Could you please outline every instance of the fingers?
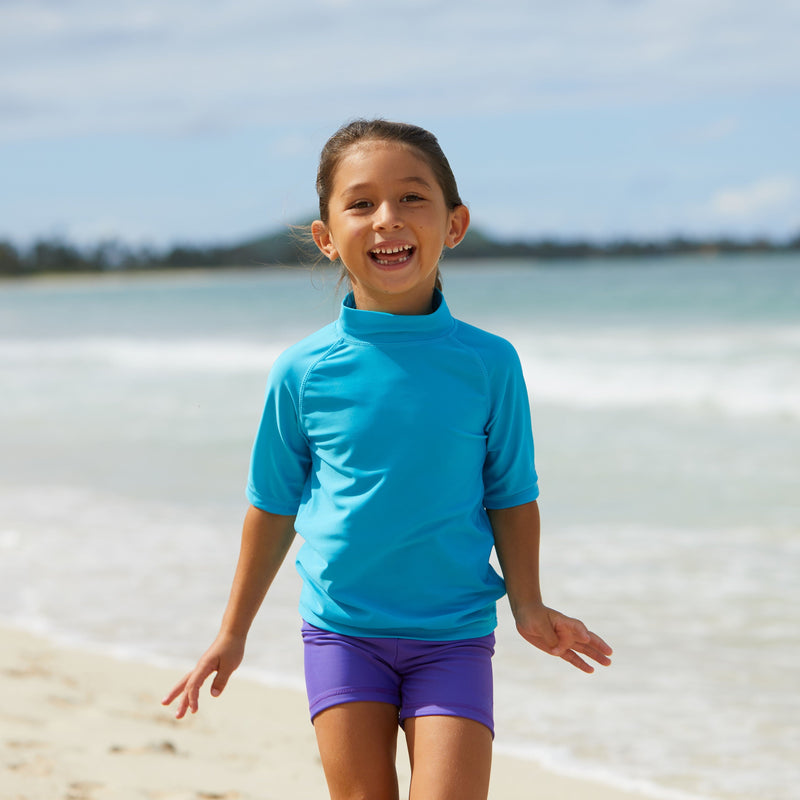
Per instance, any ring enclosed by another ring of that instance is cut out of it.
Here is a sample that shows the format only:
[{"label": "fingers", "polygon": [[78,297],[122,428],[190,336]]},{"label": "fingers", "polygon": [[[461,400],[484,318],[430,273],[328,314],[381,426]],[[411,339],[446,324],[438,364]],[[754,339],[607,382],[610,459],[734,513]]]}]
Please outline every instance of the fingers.
[{"label": "fingers", "polygon": [[594,667],[587,663],[584,659],[580,657],[579,652],[603,666],[607,666],[611,664],[610,656],[613,652],[610,646],[598,636],[592,632],[587,631],[588,635],[588,641],[573,643],[572,647],[559,656],[582,671],[588,673],[594,672]]},{"label": "fingers", "polygon": [[589,638],[587,642],[574,647],[578,651],[589,657],[600,664],[607,667],[611,662],[610,656],[613,654],[612,648],[601,638],[593,632],[589,632]]},{"label": "fingers", "polygon": [[563,654],[561,658],[587,674],[590,674],[594,672],[594,667],[589,664],[574,651],[570,650]]},{"label": "fingers", "polygon": [[182,693],[191,673],[188,673],[161,701],[162,705],[167,706],[169,705]]},{"label": "fingers", "polygon": [[592,643],[600,653],[607,657],[613,655],[613,650],[609,644],[596,634],[590,631],[590,635],[592,639]]},{"label": "fingers", "polygon": [[177,719],[183,718],[187,712],[196,713],[198,709],[199,693],[206,680],[215,672],[215,677],[211,686],[211,695],[216,698],[222,693],[231,675],[241,662],[244,652],[244,639],[240,637],[220,635],[197,663],[193,671],[189,672],[162,700],[163,705],[169,705],[177,699],[176,714]]},{"label": "fingers", "polygon": [[176,712],[176,719],[182,719],[188,709],[188,705],[187,687],[194,673],[190,672],[185,675],[162,700],[162,705],[167,706],[171,704],[176,698],[180,698]]},{"label": "fingers", "polygon": [[[182,719],[189,710],[193,714],[197,712],[199,705],[199,693],[205,680],[214,670],[204,665],[199,665],[196,669],[185,676],[162,700],[162,705],[170,705],[174,700],[179,699],[175,715],[176,719]],[[217,679],[212,686],[212,695],[218,697],[227,681],[227,677],[217,687],[218,691],[214,692],[214,686],[218,683]]]},{"label": "fingers", "polygon": [[187,712],[189,708],[189,701],[188,697],[186,693],[182,693],[177,707],[175,717],[180,720],[184,717]]},{"label": "fingers", "polygon": [[232,673],[232,671],[228,670],[219,669],[212,684],[210,692],[213,697],[218,697],[225,688]]},{"label": "fingers", "polygon": [[591,639],[591,635],[587,628],[580,620],[559,615],[554,622],[554,628],[560,640],[563,641],[571,640],[577,643],[588,643]]},{"label": "fingers", "polygon": [[546,628],[539,633],[545,644],[544,646],[530,638],[528,639],[551,655],[561,658],[585,673],[593,673],[595,668],[580,656],[585,656],[603,666],[608,666],[611,662],[612,648],[600,637],[590,630],[579,620],[548,609],[552,627],[548,632]]},{"label": "fingers", "polygon": [[[188,673],[161,701],[162,705],[167,706],[171,704],[177,699],[179,699],[175,715],[177,719],[182,719],[190,707],[190,697],[191,693],[190,684],[191,679],[194,673]],[[192,710],[193,714],[197,709],[197,701],[195,696],[194,706]]]},{"label": "fingers", "polygon": [[610,656],[613,655],[613,649],[601,638],[592,632],[590,646],[586,654],[602,665],[606,666],[610,664],[611,660]]},{"label": "fingers", "polygon": [[563,657],[574,649],[580,649],[591,642],[591,636],[588,630],[580,620],[570,618],[560,614],[556,614],[553,623],[553,630],[558,640],[550,650],[552,656]]}]

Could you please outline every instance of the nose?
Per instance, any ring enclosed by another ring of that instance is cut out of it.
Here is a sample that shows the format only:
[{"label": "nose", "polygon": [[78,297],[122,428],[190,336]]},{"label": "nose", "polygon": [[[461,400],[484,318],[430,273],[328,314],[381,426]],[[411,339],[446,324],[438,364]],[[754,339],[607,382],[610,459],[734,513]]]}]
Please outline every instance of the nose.
[{"label": "nose", "polygon": [[376,230],[396,230],[403,227],[403,220],[398,208],[392,203],[388,202],[384,202],[377,207],[373,219],[373,228]]}]

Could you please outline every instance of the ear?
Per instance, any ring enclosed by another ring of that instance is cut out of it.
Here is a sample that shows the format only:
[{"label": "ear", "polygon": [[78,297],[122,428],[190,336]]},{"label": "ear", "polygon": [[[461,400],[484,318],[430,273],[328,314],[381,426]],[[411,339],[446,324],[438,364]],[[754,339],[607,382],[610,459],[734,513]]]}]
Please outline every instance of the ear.
[{"label": "ear", "polygon": [[468,208],[464,205],[459,205],[452,210],[450,216],[450,226],[445,241],[445,245],[450,248],[453,248],[462,241],[468,229],[470,222],[470,216]]},{"label": "ear", "polygon": [[334,261],[338,259],[338,251],[334,244],[328,228],[321,220],[315,220],[311,226],[311,231],[313,239],[318,248],[329,260]]}]

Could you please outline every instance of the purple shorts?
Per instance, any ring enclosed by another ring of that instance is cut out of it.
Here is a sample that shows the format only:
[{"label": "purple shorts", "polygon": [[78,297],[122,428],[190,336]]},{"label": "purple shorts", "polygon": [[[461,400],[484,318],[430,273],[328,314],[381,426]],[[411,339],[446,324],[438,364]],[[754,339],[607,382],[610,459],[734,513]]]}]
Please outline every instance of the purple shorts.
[{"label": "purple shorts", "polygon": [[305,674],[311,719],[325,709],[344,703],[359,701],[385,702],[398,707],[400,724],[410,717],[438,715],[464,717],[486,725],[494,736],[493,715],[493,685],[491,659],[494,652],[495,635],[456,641],[428,641],[392,638],[365,638],[348,636],[323,630],[304,622],[302,629],[304,644]]}]

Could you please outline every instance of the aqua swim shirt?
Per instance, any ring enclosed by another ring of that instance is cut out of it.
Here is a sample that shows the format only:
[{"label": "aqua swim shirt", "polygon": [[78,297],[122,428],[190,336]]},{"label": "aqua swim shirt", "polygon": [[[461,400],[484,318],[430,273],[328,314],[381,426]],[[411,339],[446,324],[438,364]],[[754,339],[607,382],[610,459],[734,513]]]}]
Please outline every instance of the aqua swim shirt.
[{"label": "aqua swim shirt", "polygon": [[518,356],[508,341],[452,318],[442,295],[437,291],[432,314],[405,316],[355,309],[352,293],[343,302],[339,319],[282,353],[269,374],[264,411],[253,448],[247,494],[250,504],[274,514],[297,515],[295,528],[304,541],[295,562],[302,581],[300,616],[315,626],[347,635],[447,640],[485,636],[496,627],[496,601],[505,594],[504,582],[490,564],[493,536],[486,510],[521,505],[538,498],[529,402]]}]

